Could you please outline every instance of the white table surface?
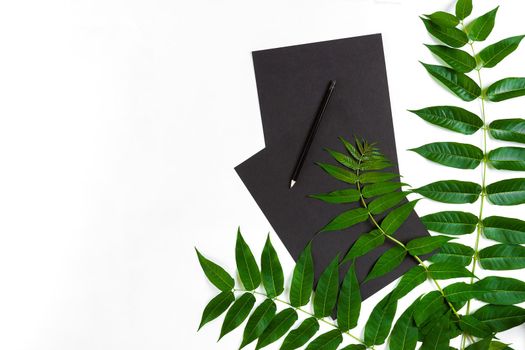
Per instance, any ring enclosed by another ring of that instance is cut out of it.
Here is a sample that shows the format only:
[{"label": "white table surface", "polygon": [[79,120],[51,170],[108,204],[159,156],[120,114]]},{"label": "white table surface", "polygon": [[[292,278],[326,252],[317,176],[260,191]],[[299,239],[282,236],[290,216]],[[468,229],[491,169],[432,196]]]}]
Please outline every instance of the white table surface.
[{"label": "white table surface", "polygon": [[[216,344],[221,321],[215,321],[196,334],[202,309],[216,293],[201,273],[193,246],[233,271],[235,232],[238,224],[258,256],[269,231],[288,276],[294,263],[232,168],[264,147],[251,55],[253,50],[382,32],[384,43],[400,167],[405,181],[415,186],[446,178],[479,179],[479,170],[461,171],[435,165],[406,150],[431,141],[466,140],[463,136],[433,128],[405,110],[448,103],[466,106],[438,85],[426,74],[417,61],[435,62],[421,43],[431,42],[417,15],[451,7],[452,1],[405,0],[392,3],[369,0],[270,0],[255,2],[243,0],[138,0],[44,1],[3,1],[0,13],[0,219],[0,348],[9,350],[176,349],[237,349],[241,340],[242,326]],[[497,25],[489,41],[525,33],[523,0],[474,0],[476,15],[500,4]],[[525,76],[525,47],[483,75],[487,83],[508,76]],[[488,106],[488,118],[525,117],[524,98]],[[500,335],[503,340],[515,343],[514,349],[525,349],[524,325]],[[523,218],[523,205],[511,208],[490,208],[486,211]],[[426,200],[416,208],[421,215],[446,207]],[[363,303],[362,321],[374,305],[392,286]],[[518,174],[489,172],[489,181]],[[414,293],[432,289],[430,285],[422,285]],[[479,145],[479,134],[469,140]],[[464,207],[475,212],[478,205]],[[467,105],[476,112],[476,104]]]}]

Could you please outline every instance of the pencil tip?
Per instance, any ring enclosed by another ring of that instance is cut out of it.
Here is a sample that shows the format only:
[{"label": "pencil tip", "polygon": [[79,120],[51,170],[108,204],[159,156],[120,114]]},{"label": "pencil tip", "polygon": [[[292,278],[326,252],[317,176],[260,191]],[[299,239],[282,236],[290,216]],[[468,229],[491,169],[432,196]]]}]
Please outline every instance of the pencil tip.
[{"label": "pencil tip", "polygon": [[290,188],[291,188],[295,185],[296,181],[292,180],[291,180],[290,184]]}]

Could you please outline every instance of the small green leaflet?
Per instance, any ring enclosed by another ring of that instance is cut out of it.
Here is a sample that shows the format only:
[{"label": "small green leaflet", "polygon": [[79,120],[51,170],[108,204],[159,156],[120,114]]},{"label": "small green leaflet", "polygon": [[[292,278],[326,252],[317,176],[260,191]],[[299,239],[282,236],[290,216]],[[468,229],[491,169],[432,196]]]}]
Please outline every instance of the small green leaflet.
[{"label": "small green leaflet", "polygon": [[517,244],[525,244],[525,221],[517,219],[498,216],[492,216],[484,219],[483,224],[484,228],[483,233],[488,238],[502,243]]},{"label": "small green leaflet", "polygon": [[485,94],[488,100],[494,102],[498,102],[517,97],[524,96],[525,94],[525,78],[506,78],[496,82],[489,86]]},{"label": "small green leaflet", "polygon": [[318,332],[319,328],[319,323],[315,317],[311,317],[304,320],[299,327],[293,330],[286,336],[280,349],[281,350],[293,350],[299,348],[305,344]]},{"label": "small green leaflet", "polygon": [[375,306],[365,326],[364,335],[364,340],[367,345],[379,345],[384,343],[390,331],[397,307],[397,301],[390,301],[390,293]]},{"label": "small green leaflet", "polygon": [[435,24],[431,21],[425,18],[421,18],[428,32],[434,37],[443,43],[452,47],[458,48],[463,46],[468,43],[468,38],[466,34],[457,28],[443,27]]},{"label": "small green leaflet", "polygon": [[418,330],[413,320],[413,314],[418,301],[416,301],[402,314],[396,322],[393,328],[389,341],[389,350],[414,350],[418,339]]},{"label": "small green leaflet", "polygon": [[310,343],[308,345],[305,350],[336,350],[339,345],[343,340],[343,338],[340,330],[335,329],[321,335],[315,339]]},{"label": "small green leaflet", "polygon": [[446,166],[463,169],[474,169],[479,166],[480,163],[483,158],[483,154],[482,150],[475,146],[468,144],[452,142],[434,142],[411,150],[428,159],[435,162]]},{"label": "small green leaflet", "polygon": [[459,211],[442,211],[421,217],[421,220],[428,230],[453,235],[460,235],[473,233],[476,228],[479,219],[474,215],[470,213]]},{"label": "small green leaflet", "polygon": [[498,244],[496,245],[490,246],[479,251],[479,260],[480,264],[484,269],[491,270],[512,270],[525,268],[525,247],[520,245]]},{"label": "small green leaflet", "polygon": [[357,170],[359,168],[359,164],[354,158],[350,156],[330,149],[326,149],[327,152],[338,162],[342,165],[348,168],[353,170]]},{"label": "small green leaflet", "polygon": [[448,314],[441,317],[434,322],[431,326],[432,331],[427,333],[424,337],[422,347],[421,345],[420,350],[442,350],[449,349],[450,337],[449,333],[450,327],[449,315]]},{"label": "small green leaflet", "polygon": [[423,267],[418,265],[414,267],[404,274],[395,288],[392,293],[392,300],[399,300],[407,294],[425,281],[427,277],[427,272]]},{"label": "small green leaflet", "polygon": [[261,276],[256,262],[252,252],[251,252],[250,248],[245,241],[239,229],[237,234],[237,238],[235,250],[235,254],[237,267],[240,279],[242,283],[246,290],[253,290],[259,286],[261,282]]},{"label": "small green leaflet", "polygon": [[483,41],[489,36],[492,31],[494,27],[496,15],[498,10],[499,6],[494,9],[483,15],[473,20],[466,28],[467,33],[469,38],[474,41]]},{"label": "small green leaflet", "polygon": [[360,159],[361,157],[361,156],[354,146],[349,142],[343,138],[341,137],[339,137],[339,139],[343,144],[349,153],[351,155],[356,159]]},{"label": "small green leaflet", "polygon": [[459,23],[459,19],[455,16],[446,12],[441,11],[437,11],[429,15],[424,15],[428,18],[435,24],[442,27],[456,27]]},{"label": "small green leaflet", "polygon": [[425,45],[431,52],[442,60],[446,63],[453,69],[458,72],[463,73],[467,73],[473,70],[476,66],[476,60],[469,54],[463,50],[451,48],[443,45]]},{"label": "small green leaflet", "polygon": [[228,291],[233,289],[235,284],[233,279],[223,268],[218,265],[207,259],[195,248],[200,264],[208,280],[220,290],[223,291]]},{"label": "small green leaflet", "polygon": [[496,139],[521,143],[525,143],[525,119],[515,118],[511,119],[502,119],[493,121],[489,126],[489,131],[492,137]]},{"label": "small green leaflet", "polygon": [[456,4],[456,8],[455,9],[456,13],[456,17],[461,20],[465,19],[467,17],[471,14],[473,8],[472,4],[472,0],[458,0]]},{"label": "small green leaflet", "polygon": [[219,340],[225,335],[230,332],[237,327],[247,318],[255,303],[255,297],[250,293],[245,293],[237,299],[230,308],[226,314],[221,330]]},{"label": "small green leaflet", "polygon": [[421,326],[430,318],[438,317],[444,314],[448,309],[442,296],[438,291],[432,291],[424,296],[420,301],[414,313],[414,318],[418,326]]},{"label": "small green leaflet", "polygon": [[407,196],[408,192],[393,192],[388,194],[387,194],[377,198],[368,204],[368,208],[371,213],[375,215],[382,213],[387,210],[394,207],[398,204]]},{"label": "small green leaflet", "polygon": [[469,346],[464,349],[467,350],[490,350],[491,337],[486,339],[483,339],[474,343],[470,344]]},{"label": "small green leaflet", "polygon": [[235,298],[232,291],[224,291],[219,294],[210,301],[205,308],[202,315],[200,324],[198,329],[200,330],[205,324],[215,319],[227,310],[230,305],[234,302]]},{"label": "small green leaflet", "polygon": [[518,178],[514,179],[510,179],[499,181],[495,183],[488,185],[486,189],[487,195],[488,200],[493,204],[503,206],[508,206],[521,204],[525,203],[525,178]]},{"label": "small green leaflet", "polygon": [[361,298],[359,282],[358,282],[355,270],[355,264],[352,264],[347,272],[343,282],[338,300],[337,315],[337,321],[339,329],[343,332],[345,332],[355,327],[359,317],[361,306]]},{"label": "small green leaflet", "polygon": [[263,285],[269,298],[273,298],[278,296],[284,291],[284,274],[277,254],[271,243],[269,235],[268,236],[261,257],[261,276]]},{"label": "small green leaflet", "polygon": [[401,247],[397,246],[388,250],[382,255],[379,258],[366,278],[364,282],[368,281],[375,278],[379,277],[391,271],[400,265],[403,261],[407,253],[405,249]]},{"label": "small green leaflet", "polygon": [[449,262],[458,265],[462,266],[466,266],[471,263],[474,252],[473,248],[457,243],[447,243],[442,246],[440,250],[432,256],[429,260],[434,263],[443,262]]},{"label": "small green leaflet", "polygon": [[433,264],[429,266],[429,273],[434,279],[439,280],[449,279],[453,278],[470,277],[474,277],[474,275],[468,270],[465,267],[447,262],[438,262]]},{"label": "small green leaflet", "polygon": [[462,282],[457,282],[450,285],[444,288],[444,293],[448,301],[453,302],[465,302],[471,299],[477,299],[485,292],[480,290],[476,284],[469,284]]},{"label": "small green leaflet", "polygon": [[365,173],[364,173],[359,176],[359,180],[362,184],[373,183],[383,182],[391,180],[395,178],[399,177],[399,175],[394,173],[386,172],[367,172]]},{"label": "small green leaflet", "polygon": [[519,307],[510,305],[511,306],[493,305],[489,304],[482,307],[472,314],[473,316],[490,327],[495,332],[501,332],[515,327],[525,322],[525,310]]},{"label": "small green leaflet", "polygon": [[484,68],[493,68],[506,57],[517,49],[520,43],[525,36],[523,35],[508,38],[500,41],[494,44],[488,46],[479,52],[478,56]]},{"label": "small green leaflet", "polygon": [[326,172],[336,179],[347,183],[354,184],[357,180],[357,175],[350,171],[334,165],[323,163],[315,163],[319,166]]},{"label": "small green leaflet", "polygon": [[466,333],[476,337],[483,338],[491,335],[492,331],[488,326],[477,319],[471,315],[462,316],[459,322],[459,327]]},{"label": "small green leaflet", "polygon": [[500,147],[489,152],[488,157],[489,162],[491,166],[497,169],[508,170],[521,171],[525,171],[525,148],[517,147]]},{"label": "small green leaflet", "polygon": [[333,219],[319,232],[335,231],[342,230],[350,227],[356,224],[367,220],[368,216],[368,210],[364,208],[360,207],[361,208],[352,209],[344,212]]},{"label": "small green leaflet", "polygon": [[248,320],[248,321],[244,330],[242,342],[240,348],[242,348],[253,341],[259,337],[269,324],[273,318],[275,314],[276,310],[276,306],[274,302],[270,299],[266,299],[256,308]]},{"label": "small green leaflet", "polygon": [[293,308],[288,308],[276,314],[259,338],[255,349],[260,349],[276,341],[288,332],[288,331],[298,319],[298,316],[296,312]]},{"label": "small green leaflet", "polygon": [[397,229],[399,229],[401,226],[407,219],[413,210],[418,201],[419,200],[415,200],[404,204],[397,208],[391,211],[382,221],[380,227],[385,233],[389,235],[393,235]]},{"label": "small green leaflet", "polygon": [[339,260],[339,256],[338,254],[320,276],[317,286],[313,304],[315,316],[319,318],[329,316],[336,304],[339,284],[338,264]]},{"label": "small green leaflet", "polygon": [[515,279],[496,276],[490,276],[481,280],[476,283],[477,286],[483,293],[475,299],[477,299],[487,303],[499,305],[512,305],[521,303],[525,301],[525,282]]},{"label": "small green leaflet", "polygon": [[374,249],[380,246],[384,243],[385,237],[377,228],[369,233],[361,235],[356,241],[343,259],[342,263],[345,263],[353,259],[364,255]]},{"label": "small green leaflet", "polygon": [[483,125],[483,121],[475,114],[462,108],[453,106],[432,106],[434,107],[429,107],[418,110],[412,110],[410,111],[426,121],[438,126],[457,132],[467,135],[471,135],[480,129]]},{"label": "small green leaflet", "polygon": [[310,195],[309,197],[321,200],[328,203],[338,204],[345,203],[350,203],[358,201],[360,197],[359,193],[356,189],[348,188],[349,189],[340,190],[322,194],[314,195]]},{"label": "small green leaflet", "polygon": [[444,236],[437,235],[439,236],[434,236],[422,237],[416,238],[407,243],[406,247],[408,251],[411,255],[416,256],[425,254],[430,253],[439,248],[445,243],[454,238]]},{"label": "small green leaflet", "polygon": [[298,259],[293,273],[290,291],[290,304],[295,307],[300,307],[307,304],[309,302],[313,287],[314,277],[313,259],[311,249],[311,243],[309,243]]},{"label": "small green leaflet", "polygon": [[473,203],[478,199],[482,189],[480,185],[472,182],[452,180],[445,180],[443,181],[438,181],[413,190],[415,192],[433,200],[446,203],[460,204]]},{"label": "small green leaflet", "polygon": [[399,182],[380,182],[365,186],[362,190],[363,196],[366,198],[370,198],[376,196],[383,195],[394,191],[402,187],[407,185]]},{"label": "small green leaflet", "polygon": [[465,74],[457,72],[450,68],[442,66],[422,63],[428,73],[448,88],[450,91],[463,100],[468,102],[478,98],[481,94],[481,90],[477,83]]}]

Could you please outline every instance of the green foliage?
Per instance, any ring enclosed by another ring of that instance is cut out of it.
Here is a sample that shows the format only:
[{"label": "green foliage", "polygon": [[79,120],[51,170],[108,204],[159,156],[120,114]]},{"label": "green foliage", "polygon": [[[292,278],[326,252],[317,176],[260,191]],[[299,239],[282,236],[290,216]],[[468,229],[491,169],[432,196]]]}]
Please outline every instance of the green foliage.
[{"label": "green foliage", "polygon": [[432,252],[440,247],[445,243],[452,239],[451,237],[441,236],[431,236],[429,237],[423,237],[414,239],[407,243],[406,247],[407,247],[409,253],[414,256],[427,254]]},{"label": "green foliage", "polygon": [[490,165],[496,169],[506,170],[521,171],[525,171],[525,148],[515,147],[501,147],[490,151],[488,154],[488,160]]},{"label": "green foliage", "polygon": [[429,74],[442,84],[458,97],[465,101],[472,101],[481,95],[481,88],[476,82],[466,75],[447,67],[422,63],[422,64]]},{"label": "green foliage", "polygon": [[479,52],[478,58],[483,68],[493,68],[505,58],[517,49],[520,43],[525,36],[521,35],[504,39],[494,44],[488,46]]},{"label": "green foliage", "polygon": [[496,8],[485,14],[473,20],[466,28],[467,33],[469,38],[474,41],[485,41],[492,31],[494,27],[496,15],[499,7]]},{"label": "green foliage", "polygon": [[418,300],[410,306],[410,307],[406,309],[396,322],[392,330],[389,342],[389,349],[394,350],[414,350],[416,346],[418,338],[418,329],[415,324],[413,317],[414,311],[417,304]]},{"label": "green foliage", "polygon": [[478,223],[478,218],[471,213],[459,211],[444,211],[426,215],[420,218],[427,229],[436,232],[452,235],[458,235],[469,234],[475,231]]},{"label": "green foliage", "polygon": [[473,203],[478,200],[482,190],[481,185],[472,182],[453,180],[445,180],[443,181],[438,181],[413,190],[415,192],[435,201],[446,203],[457,204]]},{"label": "green foliage", "polygon": [[464,46],[468,42],[468,38],[466,34],[457,28],[443,27],[440,26],[427,19],[421,18],[428,32],[434,37],[439,40],[443,43],[452,47],[457,48]]},{"label": "green foliage", "polygon": [[336,256],[321,275],[317,284],[314,302],[314,315],[319,318],[325,317],[330,315],[336,303],[339,284],[338,266],[339,256]]},{"label": "green foliage", "polygon": [[525,119],[513,118],[515,119],[501,119],[493,121],[489,126],[490,135],[494,138],[499,140],[516,142],[521,143],[525,143]]},{"label": "green foliage", "polygon": [[276,252],[271,243],[269,235],[268,237],[262,253],[261,260],[261,274],[263,285],[269,298],[273,298],[280,295],[284,289],[284,276],[282,268],[278,257]]},{"label": "green foliage", "polygon": [[223,291],[228,291],[234,288],[234,280],[223,268],[218,265],[207,259],[195,248],[198,258],[199,262],[208,280],[220,290]]},{"label": "green foliage", "polygon": [[292,308],[287,308],[276,314],[273,318],[269,324],[264,330],[258,340],[256,347],[256,349],[260,349],[276,341],[286,334],[297,320],[298,318],[297,312]]},{"label": "green foliage", "polygon": [[509,206],[514,205],[521,204],[525,203],[525,178],[516,178],[514,179],[509,179],[496,182],[491,184],[486,187],[487,199],[493,204],[503,206]]},{"label": "green foliage", "polygon": [[312,341],[306,348],[306,350],[315,350],[319,349],[326,350],[336,350],[339,345],[343,340],[342,333],[337,329],[335,329],[321,335]]},{"label": "green foliage", "polygon": [[371,314],[365,326],[364,340],[367,345],[379,345],[384,343],[390,331],[397,308],[397,301],[390,301],[390,293],[376,305]]},{"label": "green foliage", "polygon": [[319,328],[319,323],[315,317],[311,317],[306,319],[302,322],[300,326],[293,330],[288,334],[284,340],[280,350],[291,350],[299,348],[305,344],[318,332]]},{"label": "green foliage", "polygon": [[525,221],[517,219],[498,216],[491,216],[483,219],[484,235],[488,238],[502,243],[517,244],[525,244]]},{"label": "green foliage", "polygon": [[438,126],[460,133],[467,135],[471,135],[480,129],[483,125],[483,121],[475,114],[463,108],[452,106],[432,106],[434,107],[429,107],[418,110],[412,110],[410,111],[426,121]]},{"label": "green foliage", "polygon": [[255,297],[250,293],[245,293],[236,300],[226,313],[224,321],[222,325],[219,340],[225,335],[230,332],[236,328],[247,318],[255,303]]},{"label": "green foliage", "polygon": [[309,243],[298,259],[293,274],[290,289],[290,304],[295,307],[300,307],[307,304],[309,302],[313,287],[314,277],[314,272],[313,259],[311,251],[311,245]]},{"label": "green foliage", "polygon": [[472,169],[477,168],[483,158],[483,151],[477,147],[467,144],[452,142],[435,142],[411,150],[426,158],[437,163],[451,167],[462,169]]},{"label": "green foliage", "polygon": [[525,268],[525,247],[520,245],[499,244],[487,247],[479,251],[479,262],[484,269],[491,270],[513,270]]},{"label": "green foliage", "polygon": [[240,348],[241,348],[258,338],[270,323],[274,316],[276,312],[276,306],[274,302],[270,299],[266,299],[256,308],[248,320],[244,331],[243,336],[242,342]]},{"label": "green foliage", "polygon": [[465,19],[467,17],[471,14],[473,9],[472,0],[458,0],[456,3],[456,9],[455,7],[456,13],[456,17],[461,20]]},{"label": "green foliage", "polygon": [[249,247],[246,243],[239,229],[237,234],[237,238],[235,251],[235,255],[237,267],[240,278],[243,285],[246,290],[253,290],[259,286],[261,282],[261,276],[256,262],[252,252]]},{"label": "green foliage", "polygon": [[466,266],[470,264],[472,260],[472,256],[474,255],[474,249],[470,247],[457,243],[447,243],[442,245],[440,250],[430,258],[430,261],[435,263],[440,262],[449,262],[461,266]]},{"label": "green foliage", "polygon": [[360,286],[355,271],[355,265],[352,265],[347,272],[343,282],[338,300],[337,313],[337,318],[339,329],[344,332],[354,328],[357,324],[360,312],[361,304]]},{"label": "green foliage", "polygon": [[233,292],[229,291],[224,291],[219,294],[210,301],[205,308],[202,315],[200,324],[199,329],[207,323],[215,319],[225,312],[234,301],[235,299]]},{"label": "green foliage", "polygon": [[505,78],[494,83],[488,87],[486,92],[486,96],[488,100],[494,102],[498,102],[517,97],[524,96],[525,94],[525,78]]}]

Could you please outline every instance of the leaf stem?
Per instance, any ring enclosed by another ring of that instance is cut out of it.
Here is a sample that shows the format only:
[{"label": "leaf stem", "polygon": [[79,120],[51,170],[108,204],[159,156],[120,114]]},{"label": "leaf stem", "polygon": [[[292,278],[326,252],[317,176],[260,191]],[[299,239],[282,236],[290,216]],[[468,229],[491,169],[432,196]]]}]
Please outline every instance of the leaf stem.
[{"label": "leaf stem", "polygon": [[[428,267],[422,260],[419,256],[410,254],[405,244],[390,235],[386,233],[383,229],[378,223],[373,215],[370,211],[366,202],[363,195],[361,185],[359,179],[359,167],[356,172],[358,179],[356,183],[356,186],[360,196],[360,200],[363,206],[367,211],[369,217],[371,221],[383,235],[405,250],[410,255],[424,268],[426,272],[429,277],[434,283],[436,287],[443,297],[453,312],[455,316],[459,319],[460,317],[457,311],[450,301],[448,301],[442,288],[436,279],[432,278],[429,271]],[[359,160],[359,166],[362,162],[362,156]]]},{"label": "leaf stem", "polygon": [[[233,292],[246,293],[246,292],[251,293],[279,302],[288,306],[296,310],[316,318],[320,321],[334,328],[339,329],[339,327],[334,323],[329,321],[324,318],[318,318],[312,313],[299,307],[295,307],[290,303],[284,300],[277,298],[278,297],[270,298],[267,294],[252,290],[252,291],[237,289],[233,289]],[[369,346],[365,344],[364,340],[352,334],[348,331],[341,332],[349,336],[361,344],[365,346],[370,349],[375,350],[374,346]]]}]

